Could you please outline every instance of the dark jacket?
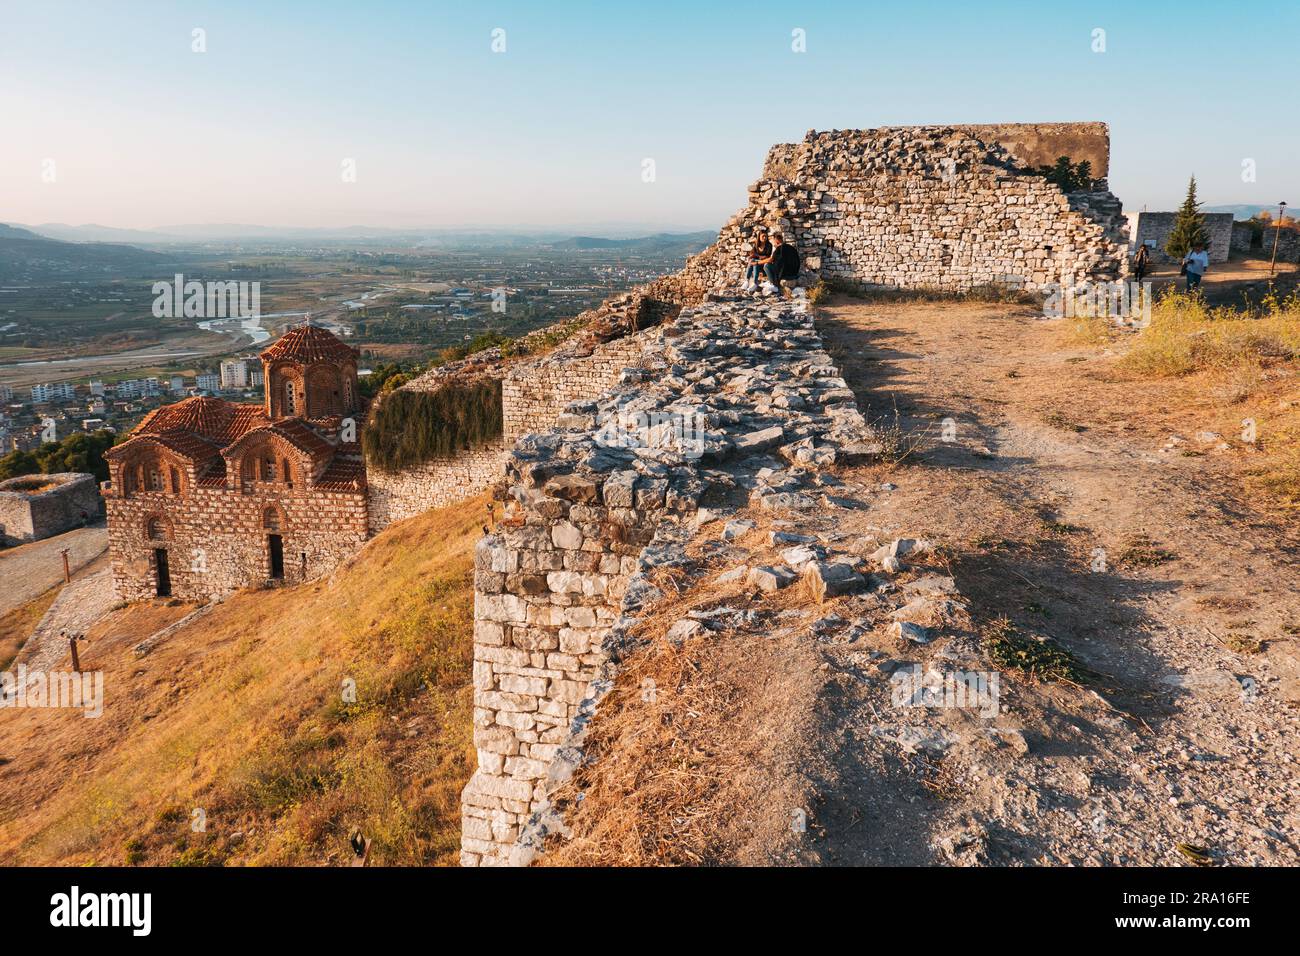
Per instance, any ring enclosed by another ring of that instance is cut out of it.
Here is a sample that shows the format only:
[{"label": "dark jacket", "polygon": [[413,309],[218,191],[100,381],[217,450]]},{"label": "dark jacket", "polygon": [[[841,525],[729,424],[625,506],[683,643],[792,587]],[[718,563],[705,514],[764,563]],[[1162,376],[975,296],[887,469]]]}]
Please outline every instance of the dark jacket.
[{"label": "dark jacket", "polygon": [[777,277],[781,279],[794,279],[798,277],[800,269],[800,263],[797,251],[791,243],[784,243],[774,249],[772,264]]}]

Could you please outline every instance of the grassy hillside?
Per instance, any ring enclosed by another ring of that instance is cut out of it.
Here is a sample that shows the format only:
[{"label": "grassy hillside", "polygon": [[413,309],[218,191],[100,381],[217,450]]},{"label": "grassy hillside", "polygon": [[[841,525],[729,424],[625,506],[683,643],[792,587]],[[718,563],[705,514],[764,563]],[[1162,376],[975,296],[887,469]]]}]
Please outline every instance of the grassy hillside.
[{"label": "grassy hillside", "polygon": [[[411,519],[388,530],[331,580],[284,590],[242,592],[138,659],[131,649],[141,638],[189,609],[147,603],[120,610],[90,633],[82,667],[105,671],[105,714],[98,720],[60,711],[7,711],[0,722],[0,862],[7,864],[310,865],[346,863],[353,827],[372,839],[372,864],[419,865],[455,863],[459,839],[459,792],[471,771],[472,552],[484,506],[476,501]],[[356,681],[355,703],[344,700],[344,681]],[[206,831],[195,832],[196,809],[206,818]]]}]

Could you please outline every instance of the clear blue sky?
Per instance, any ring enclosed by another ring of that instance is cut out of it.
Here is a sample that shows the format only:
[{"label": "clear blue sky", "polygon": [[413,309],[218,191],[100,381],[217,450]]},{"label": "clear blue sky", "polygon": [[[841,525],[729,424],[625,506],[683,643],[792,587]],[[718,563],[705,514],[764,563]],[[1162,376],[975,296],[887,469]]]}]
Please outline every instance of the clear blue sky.
[{"label": "clear blue sky", "polygon": [[[640,226],[713,229],[740,206],[770,144],[801,138],[806,130],[915,123],[1104,120],[1112,127],[1112,187],[1129,209],[1173,207],[1194,171],[1206,203],[1300,203],[1300,120],[1295,107],[1300,3],[1291,2],[792,2],[382,2],[82,2],[0,0],[0,222],[87,222],[134,228],[206,221],[315,226],[367,225]],[[806,30],[807,53],[791,52],[793,29]],[[190,51],[195,27],[205,29],[207,53]],[[506,52],[491,52],[492,29],[506,30]],[[1106,52],[1092,52],[1094,28],[1105,29]],[[1243,159],[1256,162],[1256,182],[1242,182]],[[355,160],[356,182],[342,182],[343,160]],[[644,159],[655,161],[656,181],[642,182]],[[52,158],[55,182],[40,178]]]}]

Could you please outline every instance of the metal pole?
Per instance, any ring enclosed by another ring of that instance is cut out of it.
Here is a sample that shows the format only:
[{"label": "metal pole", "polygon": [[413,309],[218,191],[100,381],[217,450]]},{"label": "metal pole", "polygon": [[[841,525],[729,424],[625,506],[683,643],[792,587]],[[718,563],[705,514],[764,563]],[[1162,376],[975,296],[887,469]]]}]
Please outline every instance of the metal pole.
[{"label": "metal pole", "polygon": [[78,634],[74,633],[68,635],[71,653],[72,667],[73,671],[80,673],[81,671],[77,647]]},{"label": "metal pole", "polygon": [[65,583],[69,583],[71,580],[69,561],[69,549],[66,548],[61,550],[63,564]]},{"label": "metal pole", "polygon": [[1276,261],[1281,230],[1285,213],[1285,202],[1279,204],[1279,217],[1275,233],[1275,241],[1272,253],[1270,268],[1270,276],[1274,276],[1276,269]]}]

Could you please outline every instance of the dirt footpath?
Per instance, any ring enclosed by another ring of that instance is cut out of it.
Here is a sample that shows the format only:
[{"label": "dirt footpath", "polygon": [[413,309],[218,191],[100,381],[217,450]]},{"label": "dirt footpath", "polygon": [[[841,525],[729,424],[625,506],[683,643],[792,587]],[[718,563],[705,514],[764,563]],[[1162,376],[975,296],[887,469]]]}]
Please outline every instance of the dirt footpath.
[{"label": "dirt footpath", "polygon": [[[838,750],[829,753],[817,818],[824,861],[848,863],[1294,864],[1300,856],[1300,661],[1296,640],[1300,622],[1297,528],[1245,500],[1237,475],[1250,450],[1223,426],[1234,416],[1178,382],[1136,382],[1117,372],[1111,351],[1064,346],[1062,321],[1044,321],[1030,308],[1005,305],[866,304],[842,299],[821,310],[821,332],[868,419],[881,427],[901,461],[841,471],[847,492],[866,504],[836,517],[841,532],[870,539],[925,538],[935,543],[969,613],[969,646],[981,646],[1001,628],[1056,642],[1079,661],[1088,679],[1045,684],[1003,669],[1001,714],[994,720],[933,708],[910,712],[911,723],[944,731],[931,741],[881,734],[882,723],[898,722],[884,675],[919,663],[932,668],[943,661],[894,646],[827,649],[841,675],[824,702]],[[952,666],[980,666],[954,651]]]}]

